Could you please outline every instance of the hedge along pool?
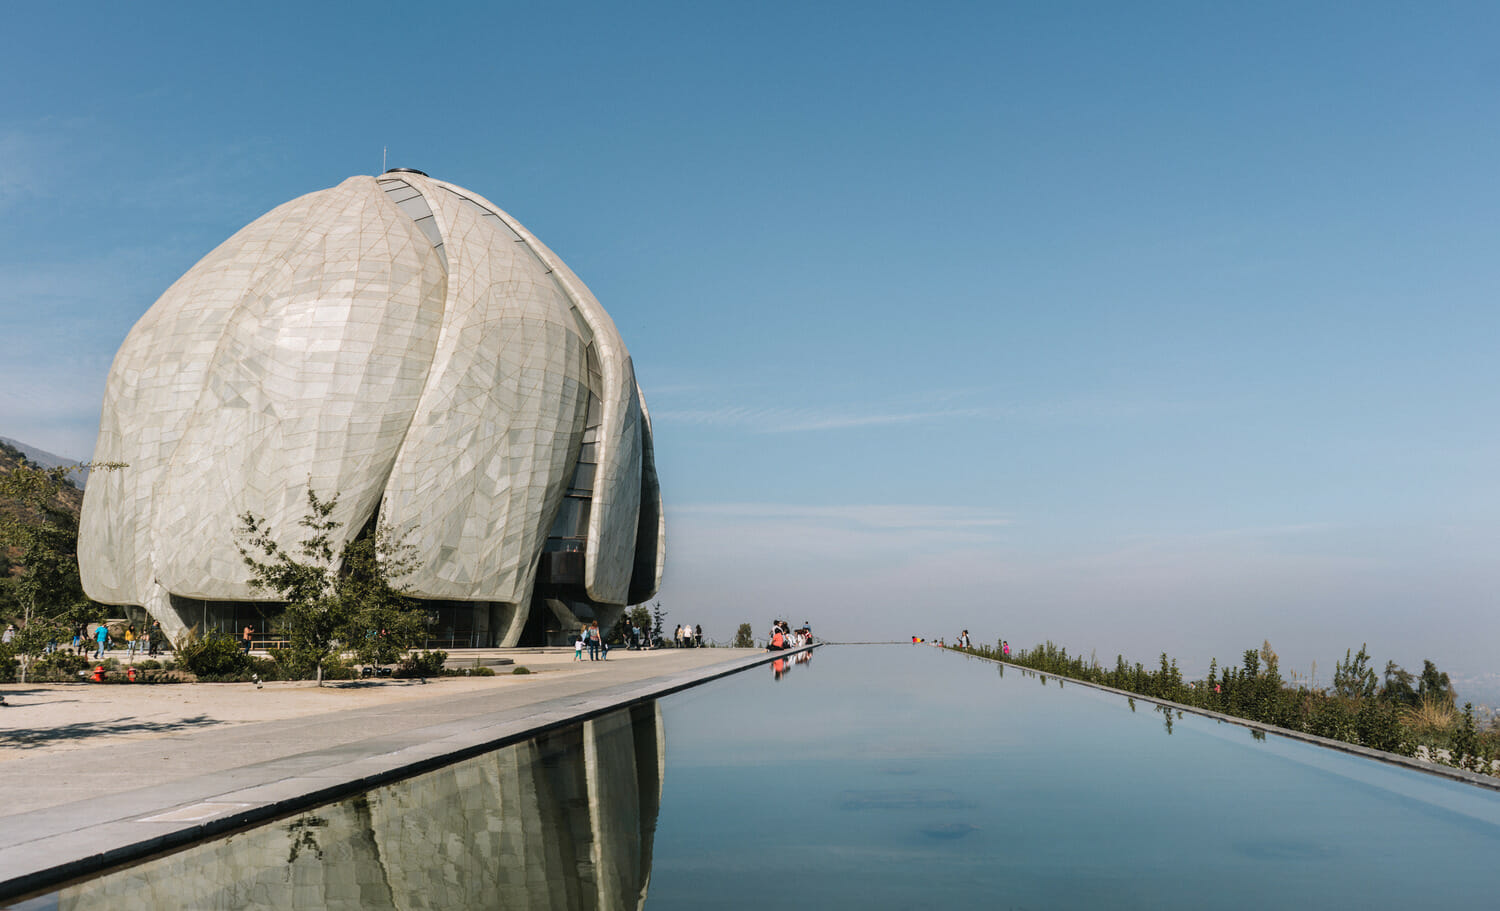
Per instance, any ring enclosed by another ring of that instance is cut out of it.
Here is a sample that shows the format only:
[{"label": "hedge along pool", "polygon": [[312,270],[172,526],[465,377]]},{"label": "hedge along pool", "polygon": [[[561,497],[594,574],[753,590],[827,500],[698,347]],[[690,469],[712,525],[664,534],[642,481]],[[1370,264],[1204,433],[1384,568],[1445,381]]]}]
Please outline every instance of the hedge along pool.
[{"label": "hedge along pool", "polygon": [[1449,901],[1491,905],[1499,883],[1500,794],[1201,717],[1167,712],[1143,703],[928,646],[823,647],[806,663],[748,671],[315,811],[132,868],[29,902],[26,907],[84,908],[136,904],[190,907],[711,907],[922,908],[941,907],[1058,908],[1421,907]]}]

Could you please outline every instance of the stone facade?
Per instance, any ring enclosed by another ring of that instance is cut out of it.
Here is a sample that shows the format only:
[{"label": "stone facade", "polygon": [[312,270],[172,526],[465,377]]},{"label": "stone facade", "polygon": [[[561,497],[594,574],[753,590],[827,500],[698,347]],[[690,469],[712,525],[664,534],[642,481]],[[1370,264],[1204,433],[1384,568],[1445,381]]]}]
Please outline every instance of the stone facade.
[{"label": "stone facade", "polygon": [[664,525],[649,420],[629,355],[611,319],[588,289],[552,252],[509,215],[475,193],[416,172],[398,171],[359,177],[284,204],[242,229],[175,282],[129,333],[110,372],[94,461],[127,463],[121,471],[95,473],[86,490],[78,547],[85,590],[99,602],[143,606],[173,633],[204,619],[215,605],[263,602],[235,545],[240,514],[266,518],[284,547],[297,543],[309,487],[325,498],[337,493],[340,546],[367,527],[376,512],[418,550],[420,569],[404,582],[414,596],[445,604],[477,645],[516,645],[536,606],[549,614],[530,628],[566,631],[589,617],[612,623],[626,604],[643,602],[659,589],[664,561]]}]

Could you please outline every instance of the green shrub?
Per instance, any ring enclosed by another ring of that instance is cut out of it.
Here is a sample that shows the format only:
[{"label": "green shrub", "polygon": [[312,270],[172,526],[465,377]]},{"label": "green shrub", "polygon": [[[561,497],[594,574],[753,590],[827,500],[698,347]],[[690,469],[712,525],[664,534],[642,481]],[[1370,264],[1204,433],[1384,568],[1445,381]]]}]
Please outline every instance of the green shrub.
[{"label": "green shrub", "polygon": [[249,656],[245,654],[238,642],[231,637],[219,631],[211,631],[206,636],[184,643],[176,654],[179,664],[202,680],[216,680],[235,676],[245,671],[249,663]]},{"label": "green shrub", "polygon": [[359,679],[360,674],[358,669],[341,658],[336,657],[323,662],[323,680],[352,680]]},{"label": "green shrub", "polygon": [[305,652],[289,649],[276,649],[270,653],[276,679],[285,680],[301,680],[312,679],[316,673],[316,660]]},{"label": "green shrub", "polygon": [[255,656],[251,656],[247,668],[248,672],[259,676],[261,680],[274,680],[279,679],[280,670],[274,659]]},{"label": "green shrub", "polygon": [[444,669],[441,676],[454,677],[461,676],[492,677],[496,675],[493,668],[482,666],[453,669]]},{"label": "green shrub", "polygon": [[518,666],[513,669],[512,674],[515,675],[526,675],[532,673],[526,666]]},{"label": "green shrub", "polygon": [[439,650],[408,654],[400,663],[394,671],[394,676],[402,678],[420,678],[443,676],[443,666],[448,656],[447,652]]},{"label": "green shrub", "polygon": [[147,659],[136,663],[137,670],[156,670],[161,668],[162,664],[154,659]]},{"label": "green shrub", "polygon": [[54,652],[39,659],[31,666],[30,679],[39,682],[70,682],[77,679],[79,671],[92,666],[88,657],[62,652]]},{"label": "green shrub", "polygon": [[1355,742],[1358,737],[1354,715],[1343,700],[1335,698],[1318,698],[1308,714],[1306,729],[1308,733],[1332,739],[1348,742]]}]

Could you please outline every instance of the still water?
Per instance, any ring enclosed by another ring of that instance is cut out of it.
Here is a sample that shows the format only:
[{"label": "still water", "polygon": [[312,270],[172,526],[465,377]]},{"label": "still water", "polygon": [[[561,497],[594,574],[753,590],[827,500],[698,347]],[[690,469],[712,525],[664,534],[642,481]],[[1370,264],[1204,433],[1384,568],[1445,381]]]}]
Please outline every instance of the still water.
[{"label": "still water", "polygon": [[805,663],[755,669],[224,840],[159,859],[48,896],[27,907],[350,908],[935,908],[1198,908],[1495,906],[1500,886],[1500,794],[1201,719],[925,646],[825,647]]}]

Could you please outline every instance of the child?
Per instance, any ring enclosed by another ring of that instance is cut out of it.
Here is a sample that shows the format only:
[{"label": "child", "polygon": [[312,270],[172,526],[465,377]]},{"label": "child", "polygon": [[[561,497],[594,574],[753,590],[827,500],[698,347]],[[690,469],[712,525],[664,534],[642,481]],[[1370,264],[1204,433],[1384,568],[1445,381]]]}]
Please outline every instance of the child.
[{"label": "child", "polygon": [[584,640],[581,635],[575,640],[575,661],[581,661],[583,657],[583,652],[585,645]]}]

